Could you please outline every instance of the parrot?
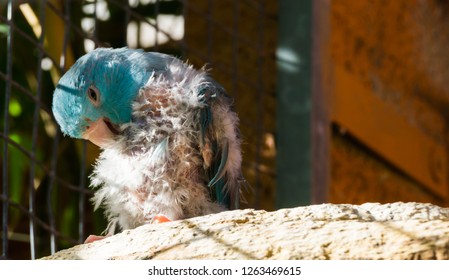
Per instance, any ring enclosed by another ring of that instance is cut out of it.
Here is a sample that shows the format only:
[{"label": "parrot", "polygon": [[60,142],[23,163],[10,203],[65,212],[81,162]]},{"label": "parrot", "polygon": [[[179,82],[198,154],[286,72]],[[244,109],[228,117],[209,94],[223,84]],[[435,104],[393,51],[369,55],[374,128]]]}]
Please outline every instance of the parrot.
[{"label": "parrot", "polygon": [[53,93],[52,109],[54,117],[64,135],[75,138],[88,140],[99,147],[100,151],[90,176],[90,187],[94,189],[92,200],[95,210],[103,207],[108,223],[105,233],[112,235],[126,229],[132,229],[144,224],[180,220],[239,208],[241,184],[245,181],[241,169],[242,160],[239,121],[232,99],[221,85],[213,79],[206,68],[197,69],[177,57],[166,54],[125,48],[98,48],[80,57],[60,79]]}]

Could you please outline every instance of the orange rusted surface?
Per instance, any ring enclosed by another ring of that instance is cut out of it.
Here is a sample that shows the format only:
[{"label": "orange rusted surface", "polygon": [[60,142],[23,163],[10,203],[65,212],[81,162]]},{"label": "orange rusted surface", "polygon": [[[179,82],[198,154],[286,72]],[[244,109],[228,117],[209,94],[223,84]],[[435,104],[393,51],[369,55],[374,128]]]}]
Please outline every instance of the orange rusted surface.
[{"label": "orange rusted surface", "polygon": [[[448,182],[446,174],[449,169],[447,161],[445,145],[439,143],[409,122],[409,120],[395,110],[395,106],[386,102],[377,96],[371,93],[371,89],[363,86],[358,79],[344,70],[336,67],[335,72],[335,79],[334,96],[332,104],[332,116],[333,121],[345,128],[360,141],[394,165],[437,194],[443,197],[448,197]],[[352,89],[346,88],[349,83]]]},{"label": "orange rusted surface", "polygon": [[331,140],[332,144],[330,157],[332,183],[329,193],[330,201],[334,203],[348,203],[361,204],[367,202],[389,203],[397,201],[407,201],[426,202],[444,206],[449,206],[448,202],[430,192],[425,188],[410,177],[396,169],[375,154],[355,143],[348,134],[342,134],[335,130]]},{"label": "orange rusted surface", "polygon": [[[447,51],[449,44],[449,4],[445,1],[431,0],[427,1],[409,0],[385,1],[342,1],[330,1],[329,36],[322,67],[332,81],[329,94],[329,106],[331,121],[344,129],[362,145],[355,147],[352,142],[341,141],[336,144],[333,136],[331,148],[331,184],[329,193],[331,202],[395,201],[400,200],[438,201],[441,205],[449,201],[448,135],[449,113],[449,88],[445,81],[449,75],[449,56]],[[356,181],[366,177],[364,188],[355,188],[347,182]],[[392,185],[378,183],[386,173]]]}]

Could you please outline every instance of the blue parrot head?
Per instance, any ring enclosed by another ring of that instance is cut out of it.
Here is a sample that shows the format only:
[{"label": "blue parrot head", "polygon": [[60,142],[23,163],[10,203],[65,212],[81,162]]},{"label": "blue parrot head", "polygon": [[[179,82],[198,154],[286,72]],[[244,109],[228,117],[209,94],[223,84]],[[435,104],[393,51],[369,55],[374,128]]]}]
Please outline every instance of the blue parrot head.
[{"label": "blue parrot head", "polygon": [[56,87],[53,98],[53,113],[63,133],[72,137],[87,139],[100,146],[98,139],[109,138],[118,132],[119,125],[131,121],[132,113],[132,104],[140,89],[148,80],[154,69],[149,65],[147,56],[142,50],[131,50],[126,48],[116,49],[105,49],[99,48],[81,57],[63,76]]}]

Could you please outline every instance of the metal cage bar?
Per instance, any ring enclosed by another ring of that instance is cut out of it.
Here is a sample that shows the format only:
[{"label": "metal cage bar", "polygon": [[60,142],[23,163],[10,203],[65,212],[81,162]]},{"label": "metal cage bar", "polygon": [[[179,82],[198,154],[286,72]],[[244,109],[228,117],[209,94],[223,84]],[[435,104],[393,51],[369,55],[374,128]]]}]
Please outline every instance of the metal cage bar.
[{"label": "metal cage bar", "polygon": [[7,42],[7,57],[6,82],[5,96],[4,113],[4,124],[3,135],[5,139],[3,146],[2,176],[2,196],[3,194],[2,205],[2,258],[7,258],[8,254],[8,243],[9,203],[8,199],[9,195],[9,185],[8,166],[9,158],[8,143],[7,139],[9,134],[9,107],[12,85],[12,60],[13,38],[13,31],[11,27],[13,24],[13,0],[9,0],[7,7],[7,23],[8,27]]}]

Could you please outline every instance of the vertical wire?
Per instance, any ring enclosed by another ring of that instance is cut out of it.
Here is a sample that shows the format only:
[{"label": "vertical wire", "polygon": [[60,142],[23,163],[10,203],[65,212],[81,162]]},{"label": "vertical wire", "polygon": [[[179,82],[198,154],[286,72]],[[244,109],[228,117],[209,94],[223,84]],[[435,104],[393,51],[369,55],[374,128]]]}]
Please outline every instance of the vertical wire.
[{"label": "vertical wire", "polygon": [[257,73],[258,85],[257,90],[259,94],[257,101],[257,127],[256,125],[258,135],[256,139],[256,156],[255,160],[256,164],[255,169],[255,181],[256,187],[255,208],[257,209],[261,207],[261,197],[262,191],[260,170],[259,166],[261,162],[261,153],[263,134],[264,125],[263,120],[264,113],[263,106],[263,99],[265,87],[264,86],[263,72],[264,62],[264,20],[265,12],[264,1],[260,0],[258,10],[260,15],[259,20],[258,48],[257,69]]},{"label": "vertical wire", "polygon": [[137,48],[141,48],[141,36],[142,22],[141,22],[137,19],[133,20],[136,22],[137,28],[137,38],[136,43],[137,41],[136,45],[139,47]]},{"label": "vertical wire", "polygon": [[64,70],[65,72],[67,58],[66,60],[67,52],[67,47],[69,39],[70,30],[71,10],[70,1],[72,0],[65,0],[64,3],[64,23],[65,23],[64,32],[63,44],[61,56],[60,61],[60,68]]},{"label": "vertical wire", "polygon": [[79,240],[78,238],[79,243],[83,243],[85,238],[85,232],[84,228],[85,222],[85,206],[86,202],[85,193],[84,191],[86,187],[85,181],[86,175],[86,165],[87,149],[87,145],[86,140],[82,140],[82,155],[81,159],[80,182],[80,187],[79,198],[78,209],[79,213],[78,230]]},{"label": "vertical wire", "polygon": [[[127,36],[128,31],[128,27],[130,20],[130,12],[129,1],[127,0],[123,0],[123,4],[125,8],[125,12],[124,23],[125,25],[123,37],[125,42],[127,46],[128,45]],[[137,46],[138,48],[138,45]]]},{"label": "vertical wire", "polygon": [[207,15],[207,20],[209,21],[208,25],[207,44],[207,55],[208,63],[211,63],[212,51],[213,41],[212,36],[213,28],[213,24],[211,23],[212,19],[213,4],[213,0],[209,0],[208,2]]},{"label": "vertical wire", "polygon": [[155,44],[154,46],[156,52],[159,48],[158,36],[159,30],[158,22],[159,8],[160,10],[159,3],[160,5],[159,0],[156,0],[155,3],[154,15],[155,19],[155,26],[154,24],[155,32]]},{"label": "vertical wire", "polygon": [[[50,177],[47,192],[47,209],[49,217],[49,225],[52,230],[56,230],[55,227],[55,221],[54,214],[52,206],[52,193],[54,185],[56,173],[57,155],[59,139],[58,131],[56,131],[53,142],[51,156],[50,173]],[[50,232],[50,253],[53,254],[56,252],[56,243],[55,236],[54,232]]]},{"label": "vertical wire", "polygon": [[234,96],[237,92],[238,66],[238,38],[239,16],[239,0],[234,0],[233,3],[233,15],[234,13],[233,22],[233,28],[232,49],[232,87]]},{"label": "vertical wire", "polygon": [[56,244],[56,237],[54,233],[56,229],[55,219],[52,204],[52,195],[55,183],[56,172],[57,162],[57,158],[59,142],[59,131],[56,131],[52,147],[52,156],[51,160],[50,179],[47,194],[47,208],[49,215],[49,225],[53,231],[50,232],[50,250],[51,254],[55,253],[57,249]]},{"label": "vertical wire", "polygon": [[[56,226],[54,212],[52,206],[52,195],[55,183],[58,157],[58,150],[60,138],[60,133],[58,129],[54,138],[52,149],[51,167],[50,174],[50,179],[47,196],[47,205],[49,216],[49,224],[52,229],[56,231]],[[62,12],[63,16],[64,24],[64,33],[62,50],[59,65],[60,69],[65,69],[66,61],[66,54],[68,38],[69,30],[68,23],[70,20],[70,0],[67,0],[63,2],[65,4]],[[57,249],[56,235],[51,231],[50,240],[50,246],[51,254],[55,253]]]},{"label": "vertical wire", "polygon": [[2,258],[8,258],[8,234],[9,212],[9,178],[8,173],[9,159],[8,142],[7,140],[9,136],[9,107],[12,83],[12,66],[13,32],[13,0],[9,0],[7,8],[7,22],[8,26],[7,43],[7,56],[5,90],[4,124],[3,135],[4,133],[2,168],[2,194],[4,198],[2,202]]},{"label": "vertical wire", "polygon": [[40,47],[38,55],[37,72],[37,82],[36,101],[34,113],[33,117],[32,142],[31,154],[32,156],[30,165],[29,192],[29,207],[30,219],[29,223],[30,241],[30,248],[31,258],[33,261],[36,257],[36,234],[35,211],[35,181],[34,183],[36,164],[36,155],[38,132],[39,117],[41,96],[42,88],[42,69],[41,64],[44,54],[43,48],[45,33],[44,22],[45,24],[45,14],[46,0],[41,2],[39,19],[41,27],[41,32],[38,43]]},{"label": "vertical wire", "polygon": [[185,29],[186,18],[187,12],[188,0],[184,0],[182,1],[183,5],[182,10],[183,8],[182,14],[183,12],[184,26],[184,35],[182,39],[181,40],[181,46],[182,50],[181,51],[181,57],[182,55],[183,59],[186,59],[187,52],[186,51],[187,48],[186,47],[185,32],[186,28]]},{"label": "vertical wire", "polygon": [[[238,90],[238,38],[239,16],[239,0],[233,0],[233,27],[232,50],[232,96],[236,97]],[[235,194],[233,194],[233,199],[230,200],[234,202],[233,208],[237,209],[239,208],[240,196],[240,191],[241,190],[237,189]]]},{"label": "vertical wire", "polygon": [[98,32],[97,28],[98,24],[97,12],[98,0],[95,0],[94,3],[94,10],[93,14],[94,20],[94,26],[93,35],[95,46],[96,49],[98,46]]},{"label": "vertical wire", "polygon": [[[78,223],[78,234],[79,238],[78,239],[79,243],[83,243],[85,239],[85,219],[86,199],[84,190],[86,189],[86,177],[87,145],[87,140],[81,140],[82,142],[81,160],[80,177],[80,188],[78,206],[78,214],[79,218]],[[97,25],[98,27],[97,8],[98,0],[94,0],[94,10],[93,14],[94,20],[94,26],[93,37],[96,49],[98,46],[98,37],[97,39],[98,34]]]}]

